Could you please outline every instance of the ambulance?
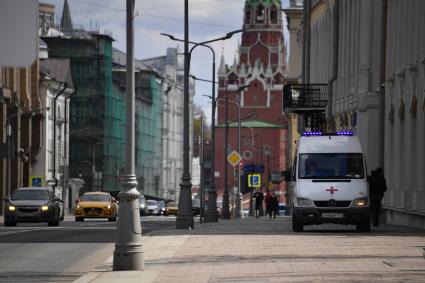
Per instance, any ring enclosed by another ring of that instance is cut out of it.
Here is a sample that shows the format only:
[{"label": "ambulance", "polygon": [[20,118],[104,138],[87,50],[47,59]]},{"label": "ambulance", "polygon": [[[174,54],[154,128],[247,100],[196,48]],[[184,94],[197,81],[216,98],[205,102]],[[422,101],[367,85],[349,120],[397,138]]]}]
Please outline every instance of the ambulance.
[{"label": "ambulance", "polygon": [[359,139],[349,131],[341,131],[334,133],[312,132],[305,132],[297,143],[297,149],[290,177],[292,184],[292,229],[296,232],[303,232],[304,226],[328,223],[355,225],[357,230],[361,232],[370,232],[370,206],[366,162]]}]

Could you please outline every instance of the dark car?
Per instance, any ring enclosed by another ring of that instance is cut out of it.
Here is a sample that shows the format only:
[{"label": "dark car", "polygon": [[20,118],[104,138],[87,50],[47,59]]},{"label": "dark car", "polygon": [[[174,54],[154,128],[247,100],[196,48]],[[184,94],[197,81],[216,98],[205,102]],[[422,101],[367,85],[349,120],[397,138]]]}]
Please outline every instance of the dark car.
[{"label": "dark car", "polygon": [[159,215],[165,215],[166,209],[166,205],[164,201],[158,201]]},{"label": "dark car", "polygon": [[58,226],[61,218],[60,211],[60,199],[55,197],[52,191],[48,188],[39,187],[35,188],[30,187],[26,188],[20,188],[14,192],[10,199],[5,198],[6,204],[4,222],[4,226],[16,226],[17,223],[22,222],[47,222],[49,226]]},{"label": "dark car", "polygon": [[194,198],[193,200],[192,198],[192,209],[193,215],[200,215],[201,208],[200,207],[200,199],[198,199]]}]

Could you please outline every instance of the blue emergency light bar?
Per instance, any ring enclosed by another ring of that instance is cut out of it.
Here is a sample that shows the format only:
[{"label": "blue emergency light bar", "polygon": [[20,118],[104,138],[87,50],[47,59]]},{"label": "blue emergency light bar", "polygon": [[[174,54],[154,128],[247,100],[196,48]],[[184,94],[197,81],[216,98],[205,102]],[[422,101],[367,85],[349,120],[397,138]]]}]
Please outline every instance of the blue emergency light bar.
[{"label": "blue emergency light bar", "polygon": [[303,136],[330,136],[334,135],[339,136],[353,136],[353,132],[351,131],[338,131],[334,133],[318,132],[305,132],[304,131]]},{"label": "blue emergency light bar", "polygon": [[342,136],[352,136],[353,134],[353,132],[351,131],[337,131],[336,134]]},{"label": "blue emergency light bar", "polygon": [[305,132],[304,131],[303,136],[321,136],[322,134],[322,132]]}]

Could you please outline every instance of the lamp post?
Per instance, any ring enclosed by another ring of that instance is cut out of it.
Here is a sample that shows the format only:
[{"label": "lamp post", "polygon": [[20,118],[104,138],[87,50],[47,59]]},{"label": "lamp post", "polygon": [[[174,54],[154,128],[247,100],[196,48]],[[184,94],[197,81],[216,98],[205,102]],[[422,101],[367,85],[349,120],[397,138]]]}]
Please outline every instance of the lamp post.
[{"label": "lamp post", "polygon": [[[176,38],[172,35],[164,33],[161,33],[161,35],[166,36],[170,39],[175,41],[186,42],[193,44],[193,45],[189,53],[189,65],[187,75],[185,70],[185,77],[189,76],[190,66],[190,59],[191,53],[197,46],[201,46],[209,49],[212,53],[213,58],[212,71],[212,81],[206,81],[212,83],[212,98],[211,137],[212,156],[211,161],[211,181],[210,185],[208,189],[208,204],[207,211],[205,215],[205,222],[218,222],[217,206],[216,199],[217,197],[215,181],[215,125],[214,127],[215,119],[215,107],[216,101],[215,97],[216,73],[216,58],[214,49],[206,43],[209,43],[217,41],[230,39],[234,34],[242,32],[244,30],[236,30],[226,34],[226,36],[211,40],[199,43],[194,42],[187,40]],[[194,79],[198,79],[196,77],[192,76]]]},{"label": "lamp post", "polygon": [[[225,91],[225,128],[225,139],[224,162],[224,176],[225,180],[224,183],[224,187],[221,219],[230,219],[229,202],[229,196],[227,184],[227,162],[228,140],[228,122],[227,124],[228,116],[228,87],[226,84]],[[212,103],[213,107],[212,112],[213,113],[212,120],[212,132],[216,133],[215,132],[214,122],[215,116],[216,105],[217,101],[222,98],[219,95],[218,97],[203,95],[212,99]],[[238,196],[237,207],[238,213],[242,218],[243,213],[242,198],[240,191],[240,178],[239,176],[238,187]],[[240,154],[240,102],[230,101],[238,105],[238,119],[239,123],[238,128],[238,151]],[[240,92],[251,86],[249,85],[241,85],[235,92]],[[195,79],[201,81],[215,84],[215,81],[210,81],[205,79],[201,79],[196,77],[192,75],[191,77]],[[238,165],[238,174],[240,177],[240,169]],[[212,146],[215,147],[215,140]],[[215,151],[212,152],[215,153]],[[214,161],[214,155],[213,156]]]},{"label": "lamp post", "polygon": [[134,53],[134,10],[135,0],[126,0],[127,49],[126,66],[127,67],[126,74],[126,138],[126,154],[125,175],[120,176],[122,189],[118,196],[120,197],[119,216],[117,226],[117,235],[113,257],[113,271],[132,270],[144,270],[144,260],[142,240],[142,232],[139,211],[139,203],[138,201],[140,194],[137,189],[137,180],[135,174],[135,94]]},{"label": "lamp post", "polygon": [[[192,51],[198,46],[203,46],[209,43],[217,41],[229,39],[235,34],[243,30],[234,31],[226,34],[226,36],[194,44],[189,51],[189,36],[188,13],[188,0],[185,0],[184,39],[184,52],[185,56],[184,73],[184,144],[183,172],[181,180],[181,190],[179,200],[179,207],[176,222],[176,229],[186,229],[189,227],[194,228],[194,222],[191,204],[191,188],[189,166],[189,82],[190,60]],[[175,40],[174,36],[163,34],[171,39]]]},{"label": "lamp post", "polygon": [[[238,190],[236,198],[236,207],[235,218],[242,218],[243,216],[243,201],[242,203],[243,198],[241,193],[240,164],[239,162],[238,164],[238,170],[237,168],[238,174]],[[226,102],[234,103],[238,108],[238,130],[237,139],[238,153],[241,154],[241,128],[242,126],[241,121],[252,117],[254,113],[252,113],[246,117],[242,118],[240,116],[240,110],[241,106],[239,102],[233,100],[229,100]],[[250,86],[246,85],[241,87],[238,90],[240,91]],[[221,100],[220,96],[217,100],[219,101]],[[247,127],[251,128],[252,127],[246,126]]]}]

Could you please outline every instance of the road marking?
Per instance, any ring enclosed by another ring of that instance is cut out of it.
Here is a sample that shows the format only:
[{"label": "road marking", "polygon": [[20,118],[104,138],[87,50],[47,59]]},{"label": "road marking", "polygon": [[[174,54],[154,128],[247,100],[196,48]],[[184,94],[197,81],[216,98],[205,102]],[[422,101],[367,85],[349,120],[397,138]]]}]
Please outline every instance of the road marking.
[{"label": "road marking", "polygon": [[0,236],[3,236],[15,234],[29,232],[36,230],[34,229],[27,230],[29,229],[25,230],[16,230],[10,231],[0,232]]}]

